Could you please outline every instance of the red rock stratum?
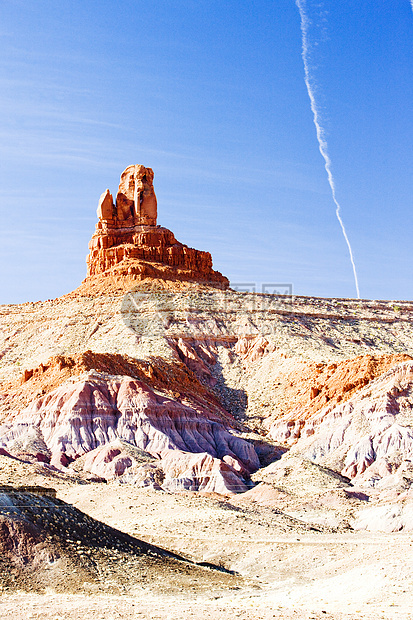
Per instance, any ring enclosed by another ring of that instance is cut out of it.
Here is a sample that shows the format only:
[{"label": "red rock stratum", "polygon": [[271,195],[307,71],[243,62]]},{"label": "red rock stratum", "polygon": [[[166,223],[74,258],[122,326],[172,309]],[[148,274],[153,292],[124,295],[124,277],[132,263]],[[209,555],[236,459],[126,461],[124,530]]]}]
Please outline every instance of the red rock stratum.
[{"label": "red rock stratum", "polygon": [[108,189],[100,197],[97,213],[99,220],[89,245],[90,253],[87,258],[87,276],[83,288],[91,288],[96,292],[100,286],[107,290],[108,282],[112,281],[118,285],[126,276],[128,288],[133,281],[137,282],[148,279],[205,283],[222,288],[227,288],[229,284],[228,279],[212,268],[211,253],[191,248],[177,241],[171,231],[157,224],[157,201],[153,185],[154,171],[141,165],[132,165],[127,167],[121,176],[119,187],[115,203]]}]

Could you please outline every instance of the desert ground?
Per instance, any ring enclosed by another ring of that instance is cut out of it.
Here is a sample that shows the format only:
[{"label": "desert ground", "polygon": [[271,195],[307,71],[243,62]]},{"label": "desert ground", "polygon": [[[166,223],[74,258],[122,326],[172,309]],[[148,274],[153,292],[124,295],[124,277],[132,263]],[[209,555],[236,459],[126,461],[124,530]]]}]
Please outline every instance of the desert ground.
[{"label": "desert ground", "polygon": [[0,616],[5,619],[34,618],[49,620],[160,618],[342,620],[412,618],[413,560],[413,302],[392,300],[328,299],[232,290],[226,277],[213,270],[211,254],[178,243],[172,232],[157,225],[152,169],[132,165],[123,172],[116,203],[109,191],[100,197],[97,227],[89,246],[88,275],[79,288],[59,299],[0,306]]}]

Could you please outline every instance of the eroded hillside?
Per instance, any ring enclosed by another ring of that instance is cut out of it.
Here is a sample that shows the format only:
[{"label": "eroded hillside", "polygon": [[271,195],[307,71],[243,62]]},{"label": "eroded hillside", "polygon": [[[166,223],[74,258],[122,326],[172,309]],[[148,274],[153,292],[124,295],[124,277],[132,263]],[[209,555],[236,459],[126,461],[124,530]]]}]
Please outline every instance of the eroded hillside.
[{"label": "eroded hillside", "polygon": [[[66,574],[72,574],[63,591],[76,591],[78,574],[85,592],[105,591],[112,596],[136,588],[160,603],[159,581],[176,603],[176,592],[202,594],[210,618],[215,600],[225,595],[225,608],[244,618],[292,617],[325,617],[316,584],[336,594],[335,618],[358,618],[357,604],[368,600],[375,619],[396,592],[406,615],[410,602],[407,589],[400,590],[401,576],[413,582],[413,570],[405,543],[413,528],[413,302],[330,299],[235,292],[228,287],[228,280],[213,268],[211,255],[178,242],[171,231],[158,226],[152,169],[130,165],[122,175],[116,204],[108,190],[102,194],[98,208],[98,223],[91,241],[87,277],[77,290],[56,300],[0,307],[0,484],[5,485],[0,497],[1,587],[11,590],[59,590]],[[198,562],[208,562],[239,573],[242,577],[207,575]],[[355,593],[350,615],[341,611],[348,584]],[[15,485],[43,486],[46,496],[30,496]],[[298,616],[290,605],[307,605],[307,597],[318,609]],[[286,600],[291,607],[275,615],[272,608]],[[357,589],[365,570],[373,585]],[[235,602],[220,590],[239,589]],[[172,551],[149,553],[152,544]],[[370,538],[377,533],[394,536],[384,539]],[[245,610],[257,603],[253,617]],[[59,498],[47,496],[55,488]],[[160,608],[168,611],[166,598]]]}]

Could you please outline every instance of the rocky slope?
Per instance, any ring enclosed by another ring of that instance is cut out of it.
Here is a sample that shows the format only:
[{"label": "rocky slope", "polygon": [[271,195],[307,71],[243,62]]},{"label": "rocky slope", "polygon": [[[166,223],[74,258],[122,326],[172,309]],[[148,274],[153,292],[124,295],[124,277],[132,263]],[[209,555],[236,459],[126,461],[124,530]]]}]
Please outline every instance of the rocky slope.
[{"label": "rocky slope", "polygon": [[409,484],[411,383],[410,362],[413,353],[412,302],[325,299],[240,293],[227,289],[227,279],[212,270],[211,255],[177,244],[171,232],[157,226],[157,205],[151,168],[131,165],[123,172],[115,203],[108,189],[101,197],[98,208],[99,223],[91,242],[87,277],[81,288],[57,300],[1,307],[0,446],[4,457],[43,465],[51,473],[54,467],[70,476],[94,476],[172,491],[186,489],[227,494],[250,491],[252,474],[280,459],[284,463],[289,451],[352,479],[352,484],[375,491],[389,485],[399,493]]},{"label": "rocky slope", "polygon": [[[316,435],[323,426],[313,421],[322,419],[336,406],[343,407],[382,375],[411,357],[413,339],[410,318],[411,305],[380,302],[342,302],[340,306],[328,300],[266,296],[189,288],[182,292],[139,290],[138,305],[128,302],[128,295],[114,294],[92,297],[80,293],[53,301],[2,308],[2,395],[0,410],[3,417],[2,446],[18,457],[28,452],[24,445],[22,429],[40,429],[42,449],[34,454],[55,454],[54,464],[64,464],[88,451],[119,438],[133,441],[135,446],[155,454],[160,462],[163,450],[172,449],[197,454],[198,464],[184,456],[179,468],[175,459],[164,459],[156,476],[168,479],[168,462],[185,488],[214,488],[211,484],[211,471],[220,491],[234,487],[234,480],[222,483],[226,475],[237,476],[240,490],[245,488],[250,473],[260,465],[253,458],[247,466],[232,444],[248,441],[248,450],[263,462],[283,453],[275,445],[289,447],[312,429]],[[151,439],[137,439],[137,428],[130,434],[118,433],[123,415],[110,399],[121,390],[134,408],[146,397],[149,416],[144,415]],[[188,414],[204,429],[220,428],[218,443],[226,448],[217,451],[217,438],[199,443],[180,431],[178,444],[171,437],[171,418],[155,411],[163,411],[160,400],[183,426],[189,421]],[[96,410],[95,397],[105,402],[112,417],[103,409],[90,418],[90,410]],[[61,423],[67,430],[58,450],[52,438],[60,435]],[[108,424],[98,441],[95,436],[103,422],[94,423],[96,417]],[[79,440],[80,433],[90,434],[90,423],[94,426],[90,441]],[[234,456],[240,462],[236,475],[230,470]],[[164,429],[152,424],[160,418],[169,420]],[[360,470],[363,455],[358,450],[355,469]],[[59,415],[56,408],[46,413],[53,402],[59,403]],[[63,453],[69,461],[58,461]],[[45,442],[44,426],[49,425]],[[232,440],[224,439],[229,431]]]},{"label": "rocky slope", "polygon": [[[124,171],[115,202],[107,190],[99,200],[97,228],[91,242],[87,278],[79,288],[59,299],[0,307],[0,485],[0,584],[6,591],[74,589],[111,596],[107,616],[98,603],[95,618],[111,617],[128,590],[134,605],[140,592],[139,609],[129,607],[126,617],[163,617],[320,618],[408,618],[411,606],[409,583],[413,583],[410,538],[413,527],[413,302],[352,300],[242,293],[231,290],[225,277],[212,270],[211,256],[178,243],[171,232],[158,226],[152,169],[134,165]],[[204,561],[223,566],[255,581],[247,584],[230,575],[206,572],[194,563]],[[12,485],[40,485],[50,490],[40,496]],[[8,606],[0,600],[0,615],[14,618],[13,598]],[[65,604],[64,617],[80,617],[78,609]],[[153,550],[151,545],[175,550],[176,554]],[[53,487],[66,504],[52,494]]]},{"label": "rocky slope", "polygon": [[211,565],[210,569],[202,568],[184,557],[144,542],[99,522],[70,505],[56,498],[52,490],[40,487],[0,487],[0,591],[43,591],[47,588],[60,592],[102,593],[106,591],[121,593],[137,591],[145,584],[148,590],[172,592],[190,584],[200,590],[214,588],[224,589],[241,582],[241,580]]},{"label": "rocky slope", "polygon": [[291,433],[292,415],[288,416],[288,421],[280,419],[271,428],[271,436],[289,441],[293,435],[294,451],[304,455],[314,462],[327,463],[335,469],[350,477],[359,485],[376,487],[398,485],[404,490],[410,486],[413,474],[413,434],[412,430],[413,361],[398,364],[360,390],[345,403],[326,406],[316,413],[308,415],[304,419],[297,416],[293,421],[295,432]]},{"label": "rocky slope", "polygon": [[[12,420],[0,426],[0,446],[13,456],[19,456],[21,452],[35,451],[39,458],[57,467],[64,467],[84,454],[120,438],[152,455],[162,459],[162,465],[166,475],[173,469],[174,488],[191,488],[206,487],[205,478],[212,479],[211,490],[246,490],[244,477],[260,467],[258,455],[251,444],[231,433],[223,423],[222,418],[214,416],[211,411],[198,410],[154,392],[148,385],[131,377],[107,375],[93,371],[74,379],[34,401]],[[186,460],[186,465],[180,468],[171,458],[170,451],[176,451],[182,464],[186,452],[198,453],[203,460]],[[125,456],[122,461],[117,460],[116,475],[122,475],[132,464],[132,460]],[[106,454],[105,461],[109,463],[120,451],[114,449]],[[192,475],[184,476],[188,468]],[[170,488],[166,479],[163,487]]]}]

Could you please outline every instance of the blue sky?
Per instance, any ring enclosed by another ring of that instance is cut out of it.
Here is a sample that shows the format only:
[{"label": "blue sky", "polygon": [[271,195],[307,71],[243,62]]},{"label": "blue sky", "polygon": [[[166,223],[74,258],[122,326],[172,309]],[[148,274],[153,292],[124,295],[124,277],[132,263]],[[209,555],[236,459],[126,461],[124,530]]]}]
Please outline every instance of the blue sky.
[{"label": "blue sky", "polygon": [[[234,282],[290,282],[296,294],[354,298],[355,288],[348,252],[337,219],[317,140],[304,79],[299,12],[293,0],[156,0],[152,3],[99,0],[2,0],[0,11],[0,106],[1,304],[52,298],[74,289],[85,276],[87,244],[94,230],[98,197],[107,188],[116,193],[120,173],[128,165],[139,162],[154,169],[159,223],[172,229],[180,241],[212,253],[214,265]],[[413,13],[409,0],[306,0],[310,20],[311,65],[319,108],[326,133],[341,212],[354,252],[361,294],[364,298],[413,299],[412,259],[413,157]]]}]

